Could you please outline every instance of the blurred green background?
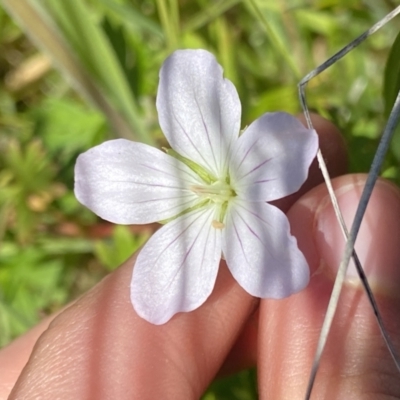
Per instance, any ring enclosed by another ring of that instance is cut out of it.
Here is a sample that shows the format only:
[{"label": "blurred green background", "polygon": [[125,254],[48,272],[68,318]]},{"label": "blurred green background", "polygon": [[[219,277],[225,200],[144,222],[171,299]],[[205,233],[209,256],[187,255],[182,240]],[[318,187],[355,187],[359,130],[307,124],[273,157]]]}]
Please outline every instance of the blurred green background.
[{"label": "blurred green background", "polygon": [[[0,12],[0,348],[47,316],[87,290],[122,262],[148,238],[152,228],[114,226],[101,220],[79,204],[73,195],[73,167],[78,154],[107,139],[121,137],[161,146],[164,140],[158,124],[155,103],[159,69],[164,59],[176,48],[204,48],[214,53],[224,68],[225,74],[237,87],[243,106],[242,124],[243,128],[264,112],[279,110],[295,113],[300,112],[296,85],[303,76],[368,28],[396,6],[396,1],[354,0],[116,0],[3,0]],[[310,83],[307,93],[309,107],[335,122],[341,129],[348,145],[351,172],[367,172],[396,92],[400,86],[400,39],[395,40],[400,28],[399,16],[344,59]],[[246,371],[211,385],[203,399],[257,399],[255,371]],[[398,128],[381,174],[399,184],[400,132]]]}]

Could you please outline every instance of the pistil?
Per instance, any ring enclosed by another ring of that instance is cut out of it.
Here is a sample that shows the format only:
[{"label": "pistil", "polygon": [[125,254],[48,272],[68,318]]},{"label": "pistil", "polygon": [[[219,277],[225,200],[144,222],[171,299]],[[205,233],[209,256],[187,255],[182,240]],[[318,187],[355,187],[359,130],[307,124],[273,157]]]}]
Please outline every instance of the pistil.
[{"label": "pistil", "polygon": [[229,201],[231,198],[236,196],[236,193],[229,183],[223,180],[219,180],[209,185],[193,185],[190,189],[200,197],[210,200],[218,204],[222,204]]}]

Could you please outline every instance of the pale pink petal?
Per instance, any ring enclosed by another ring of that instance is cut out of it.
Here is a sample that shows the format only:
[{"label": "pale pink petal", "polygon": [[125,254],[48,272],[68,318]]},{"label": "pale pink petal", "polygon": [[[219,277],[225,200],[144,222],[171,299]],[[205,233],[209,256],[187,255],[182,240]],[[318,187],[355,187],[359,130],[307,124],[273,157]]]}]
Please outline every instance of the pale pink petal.
[{"label": "pale pink petal", "polygon": [[281,298],[286,297],[305,288],[309,281],[309,268],[304,256],[298,248],[296,239],[290,235],[288,219],[278,208],[266,203],[247,203],[236,201],[230,205],[222,241],[223,253],[230,271],[239,284],[251,295],[262,298]]},{"label": "pale pink petal", "polygon": [[177,50],[164,63],[160,72],[160,80],[157,98],[157,106],[160,125],[172,148],[182,155],[203,166],[216,177],[227,168],[227,156],[234,140],[238,137],[240,128],[241,106],[236,89],[230,81],[223,78],[223,71],[213,55],[204,50]]},{"label": "pale pink petal", "polygon": [[198,200],[197,196],[188,188],[192,185],[197,185],[200,181],[196,174],[181,162],[157,149],[144,144],[121,139],[106,142],[89,150],[78,157],[75,169],[75,195],[79,201],[105,220],[121,224],[141,224],[164,220],[175,216],[183,210],[194,205]]},{"label": "pale pink petal", "polygon": [[265,114],[250,125],[235,143],[230,165],[231,182],[233,182],[234,188],[240,198],[252,201],[271,201],[284,197],[297,191],[307,178],[309,166],[315,157],[318,149],[318,137],[315,131],[307,129],[295,118],[287,113],[278,112]]},{"label": "pale pink petal", "polygon": [[208,298],[214,286],[221,256],[221,231],[216,229],[212,225],[214,212],[213,207],[208,207],[185,215],[169,223],[156,232],[141,251],[136,261],[133,272],[131,287],[131,301],[137,313],[149,322],[156,324],[166,323],[175,313],[197,309]]}]

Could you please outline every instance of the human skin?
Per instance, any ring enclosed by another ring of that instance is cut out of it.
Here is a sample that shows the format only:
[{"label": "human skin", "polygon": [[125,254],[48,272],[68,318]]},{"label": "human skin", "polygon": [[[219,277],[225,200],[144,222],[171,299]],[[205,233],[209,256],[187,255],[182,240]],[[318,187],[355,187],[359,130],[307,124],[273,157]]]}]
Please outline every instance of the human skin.
[{"label": "human skin", "polygon": [[[198,399],[216,375],[229,373],[251,365],[258,365],[259,399],[303,399],[315,349],[334,278],[344,245],[340,229],[334,218],[318,166],[314,162],[307,181],[301,191],[275,204],[288,213],[292,231],[310,265],[311,279],[307,289],[284,300],[261,300],[253,298],[238,285],[222,261],[214,291],[207,301],[198,309],[189,313],[180,313],[162,326],[152,325],[136,315],[129,298],[129,287],[135,255],[91,290],[56,316],[49,318],[0,352],[0,400],[31,399]],[[344,287],[339,306],[317,376],[312,399],[400,399],[400,378],[381,337],[369,304],[353,272]],[[359,234],[356,248],[373,286],[387,328],[396,347],[400,353],[400,223],[400,192],[396,187],[384,181],[378,181]],[[320,145],[332,176],[338,176],[333,182],[347,225],[351,224],[366,175],[346,175],[346,155],[343,142],[336,128],[316,115],[313,120],[320,137]]]}]

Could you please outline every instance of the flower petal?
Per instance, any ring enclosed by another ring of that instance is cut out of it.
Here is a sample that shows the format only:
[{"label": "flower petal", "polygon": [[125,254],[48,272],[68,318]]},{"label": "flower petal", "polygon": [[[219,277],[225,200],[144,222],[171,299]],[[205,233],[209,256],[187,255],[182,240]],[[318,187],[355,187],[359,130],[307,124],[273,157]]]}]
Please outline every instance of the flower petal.
[{"label": "flower petal", "polygon": [[230,81],[223,78],[222,69],[212,54],[204,50],[177,50],[164,63],[160,72],[160,80],[157,98],[157,106],[160,125],[172,148],[182,155],[206,168],[217,177],[226,169],[227,156],[233,142],[239,136],[241,113],[241,106],[236,89]]},{"label": "flower petal", "polygon": [[318,137],[315,131],[307,129],[295,118],[289,114],[281,112],[265,114],[250,125],[235,143],[230,165],[231,182],[233,182],[236,193],[242,198],[252,201],[272,201],[286,196],[297,191],[308,177],[308,169],[318,150]]},{"label": "flower petal", "polygon": [[221,231],[212,227],[214,208],[210,207],[187,214],[169,223],[156,232],[141,251],[134,267],[131,286],[131,301],[136,311],[141,317],[154,324],[162,324],[166,322],[175,314],[182,311],[190,311],[196,309],[208,298],[214,286],[221,256]]},{"label": "flower petal", "polygon": [[198,200],[197,196],[189,189],[190,185],[199,184],[199,179],[193,171],[181,162],[157,149],[141,143],[120,139],[106,142],[89,150],[78,157],[75,169],[75,195],[79,201],[105,220],[122,224],[143,224],[162,220],[173,217],[183,210],[193,206]]},{"label": "flower petal", "polygon": [[309,268],[304,256],[298,248],[296,239],[290,235],[288,219],[278,208],[266,203],[258,203],[248,204],[237,201],[230,207],[226,220],[226,230],[222,238],[223,253],[231,273],[241,286],[249,293],[254,296],[264,298],[283,298],[303,289],[309,283]]}]

